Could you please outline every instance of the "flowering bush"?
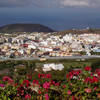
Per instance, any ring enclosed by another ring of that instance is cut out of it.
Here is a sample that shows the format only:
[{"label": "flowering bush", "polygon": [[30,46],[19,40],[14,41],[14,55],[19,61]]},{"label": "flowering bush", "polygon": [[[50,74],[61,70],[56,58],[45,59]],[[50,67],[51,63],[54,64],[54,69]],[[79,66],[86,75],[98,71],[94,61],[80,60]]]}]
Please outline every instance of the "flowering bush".
[{"label": "flowering bush", "polygon": [[54,80],[53,79],[51,74],[45,74],[39,73],[37,79],[32,79],[32,76],[29,75],[22,79],[16,81],[16,79],[14,80],[8,76],[4,76],[2,80],[0,82],[0,99],[7,100],[42,100],[95,100],[100,99],[100,69],[96,69],[93,73],[91,67],[87,66],[83,69],[74,69],[67,73],[66,74],[66,79],[64,81],[60,81]]}]

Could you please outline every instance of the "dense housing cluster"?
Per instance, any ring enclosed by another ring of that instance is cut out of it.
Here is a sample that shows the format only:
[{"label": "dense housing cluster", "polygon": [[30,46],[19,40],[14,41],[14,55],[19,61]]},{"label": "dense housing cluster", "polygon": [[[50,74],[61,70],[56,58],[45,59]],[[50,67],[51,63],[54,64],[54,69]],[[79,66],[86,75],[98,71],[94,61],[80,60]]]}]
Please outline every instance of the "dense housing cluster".
[{"label": "dense housing cluster", "polygon": [[40,33],[36,32],[30,33],[22,32],[24,33],[15,33],[11,34],[3,33],[0,34],[0,57],[5,57],[9,58],[18,57],[18,58],[25,57],[39,57],[43,56],[54,57],[58,57],[73,56],[77,55],[81,56],[82,55],[86,55],[91,56],[89,55],[99,54],[100,50],[100,35],[98,34],[87,33],[81,34],[75,34],[71,33],[64,35],[59,34],[55,33]]}]

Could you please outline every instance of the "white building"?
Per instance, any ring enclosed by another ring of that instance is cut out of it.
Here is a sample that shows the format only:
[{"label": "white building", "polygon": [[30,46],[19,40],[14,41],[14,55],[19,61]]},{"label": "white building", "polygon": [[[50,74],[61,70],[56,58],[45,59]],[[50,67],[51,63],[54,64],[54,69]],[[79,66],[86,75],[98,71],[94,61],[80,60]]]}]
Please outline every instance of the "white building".
[{"label": "white building", "polygon": [[54,70],[59,70],[60,71],[64,69],[64,68],[63,64],[56,64],[52,63],[50,64],[44,64],[43,70],[44,72]]}]

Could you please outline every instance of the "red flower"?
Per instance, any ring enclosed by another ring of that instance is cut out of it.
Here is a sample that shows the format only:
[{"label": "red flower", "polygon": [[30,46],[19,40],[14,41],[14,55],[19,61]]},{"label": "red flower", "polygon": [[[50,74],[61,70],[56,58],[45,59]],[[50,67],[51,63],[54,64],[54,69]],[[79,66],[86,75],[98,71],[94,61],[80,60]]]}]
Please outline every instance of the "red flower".
[{"label": "red flower", "polygon": [[66,78],[68,79],[69,78],[69,74],[66,74]]},{"label": "red flower", "polygon": [[90,76],[93,76],[93,73],[91,71]]},{"label": "red flower", "polygon": [[17,89],[17,96],[24,96],[25,89],[21,83],[20,85]]},{"label": "red flower", "polygon": [[81,69],[74,69],[76,70],[72,70],[71,72],[68,73],[70,74],[66,74],[66,78],[70,80],[71,78],[72,80],[73,76],[79,76],[80,73],[82,73]]},{"label": "red flower", "polygon": [[39,78],[45,78],[45,74],[40,74],[39,72],[38,77]]},{"label": "red flower", "polygon": [[74,96],[72,96],[72,100],[76,100],[78,99]]},{"label": "red flower", "polygon": [[94,83],[99,81],[99,79],[97,77],[93,76],[93,78],[88,77],[83,81],[86,83]]},{"label": "red flower", "polygon": [[94,82],[93,79],[92,79],[89,77],[88,77],[83,81],[86,83],[93,83]]},{"label": "red flower", "polygon": [[95,71],[95,75],[96,73],[100,79],[100,69],[96,69]]},{"label": "red flower", "polygon": [[28,80],[24,80],[23,83],[24,84],[25,84],[27,88],[30,84],[30,82]]},{"label": "red flower", "polygon": [[3,79],[4,82],[7,81],[10,83],[14,82],[13,81],[10,77],[6,76],[4,76]]},{"label": "red flower", "polygon": [[73,72],[69,72],[70,79],[72,79],[74,75],[73,76]]},{"label": "red flower", "polygon": [[85,71],[91,71],[91,67],[87,66],[85,67]]},{"label": "red flower", "polygon": [[93,80],[94,82],[98,82],[99,81],[97,77],[93,76]]},{"label": "red flower", "polygon": [[61,86],[64,88],[66,88],[66,85]]},{"label": "red flower", "polygon": [[38,77],[39,78],[41,78],[41,74],[39,72]]},{"label": "red flower", "polygon": [[14,85],[15,87],[19,85],[17,84],[16,82]]},{"label": "red flower", "polygon": [[39,84],[39,81],[37,80],[33,80],[33,86],[35,84]]},{"label": "red flower", "polygon": [[22,83],[21,85],[20,83],[20,87],[23,87]]},{"label": "red flower", "polygon": [[41,94],[43,93],[39,90],[38,93]]},{"label": "red flower", "polygon": [[38,77],[39,78],[51,78],[51,74],[40,74],[39,72]]},{"label": "red flower", "polygon": [[46,74],[46,78],[51,78],[51,74]]},{"label": "red flower", "polygon": [[32,80],[32,76],[31,75],[27,75],[27,78],[30,80]]},{"label": "red flower", "polygon": [[73,70],[72,73],[77,76],[81,73],[82,73],[81,69],[75,69],[77,70]]},{"label": "red flower", "polygon": [[95,72],[96,74],[100,73],[100,69],[96,69]]}]

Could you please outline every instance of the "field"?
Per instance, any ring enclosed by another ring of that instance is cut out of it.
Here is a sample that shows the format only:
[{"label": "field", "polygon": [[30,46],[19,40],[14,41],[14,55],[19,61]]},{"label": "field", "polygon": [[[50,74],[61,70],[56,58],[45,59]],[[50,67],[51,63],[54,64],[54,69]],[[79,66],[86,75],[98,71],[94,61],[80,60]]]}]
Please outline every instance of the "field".
[{"label": "field", "polygon": [[95,67],[100,66],[100,62],[99,64],[100,60],[100,59],[85,59],[87,60],[83,59],[78,59],[74,60],[76,59],[72,60],[71,59],[67,60],[66,59],[64,60],[50,60],[42,61],[34,60],[36,61],[26,60],[20,60],[22,61],[16,60],[12,60],[4,61],[0,61],[0,70],[9,69],[11,69],[15,67],[13,66],[21,65],[25,65],[26,67],[26,68],[30,69],[28,68],[33,68],[34,69],[38,64],[40,67],[44,65],[42,64],[51,63],[62,63],[65,67],[65,69],[76,68],[76,67],[81,68],[83,68],[85,66],[90,66],[94,67],[95,65]]}]

